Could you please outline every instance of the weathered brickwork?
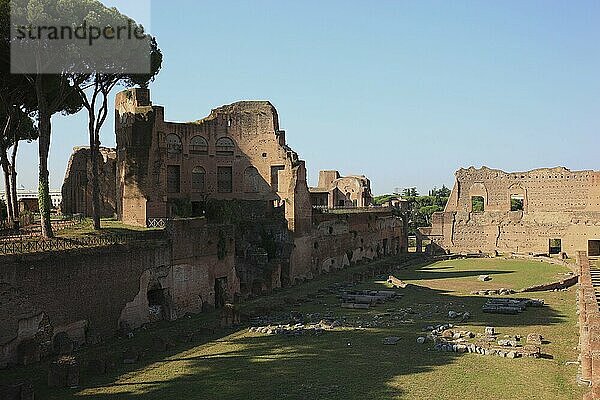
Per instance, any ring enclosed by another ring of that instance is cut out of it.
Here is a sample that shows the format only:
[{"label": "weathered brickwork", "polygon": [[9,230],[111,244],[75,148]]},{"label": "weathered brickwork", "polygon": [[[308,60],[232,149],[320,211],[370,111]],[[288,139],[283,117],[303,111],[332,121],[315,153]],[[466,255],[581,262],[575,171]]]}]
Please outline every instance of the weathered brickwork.
[{"label": "weathered brickwork", "polygon": [[22,363],[29,359],[42,357],[48,353],[53,339],[59,332],[65,332],[77,345],[96,340],[100,337],[113,336],[118,329],[130,330],[160,319],[173,320],[190,313],[197,313],[233,300],[241,292],[234,264],[233,225],[207,224],[205,218],[176,220],[168,232],[155,232],[152,236],[157,238],[120,246],[27,255],[16,257],[6,256],[0,257],[0,312],[3,323],[0,327],[0,366],[10,363]]},{"label": "weathered brickwork", "polygon": [[370,180],[364,176],[348,176],[342,177],[338,171],[333,170],[319,171],[319,177],[318,186],[310,189],[311,199],[312,205],[318,207],[366,207],[372,204],[372,197]]},{"label": "weathered brickwork", "polygon": [[[62,196],[61,211],[65,215],[81,214],[85,216],[92,216],[92,190],[91,181],[92,177],[89,147],[75,147],[68,164],[62,188]],[[100,212],[101,217],[113,217],[116,213],[116,150],[108,148],[100,148],[99,166],[100,202],[101,207]]]},{"label": "weathered brickwork", "polygon": [[457,171],[455,184],[444,212],[433,214],[432,227],[419,230],[423,238],[432,240],[434,249],[453,252],[494,252],[537,253],[564,252],[573,257],[577,251],[589,251],[593,254],[598,253],[600,241],[600,171],[571,171],[565,168],[548,168],[523,172],[509,173],[484,167],[480,169],[471,168]]},{"label": "weathered brickwork", "polygon": [[146,225],[148,218],[164,218],[174,216],[176,203],[190,202],[193,208],[202,208],[202,204],[208,200],[230,200],[235,199],[271,201],[284,208],[289,230],[300,233],[310,229],[311,208],[304,163],[286,144],[284,131],[280,130],[277,112],[268,101],[245,101],[215,109],[204,119],[190,123],[177,123],[164,121],[164,107],[151,106],[149,90],[143,89],[132,89],[118,94],[116,100],[116,127],[118,162],[118,182],[119,216],[126,223]]},{"label": "weathered brickwork", "polygon": [[593,284],[589,258],[585,252],[578,252],[577,257],[577,263],[579,270],[579,285],[577,293],[577,300],[580,336],[579,340],[580,360],[580,380],[584,383],[591,385],[591,391],[584,396],[584,399],[600,399],[600,312],[596,295],[596,290]]}]

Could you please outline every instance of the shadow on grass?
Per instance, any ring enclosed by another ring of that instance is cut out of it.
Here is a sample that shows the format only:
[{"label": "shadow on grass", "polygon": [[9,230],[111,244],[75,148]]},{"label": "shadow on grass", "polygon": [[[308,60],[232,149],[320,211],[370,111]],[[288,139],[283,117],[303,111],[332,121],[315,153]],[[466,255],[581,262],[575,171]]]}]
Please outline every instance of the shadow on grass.
[{"label": "shadow on grass", "polygon": [[[356,266],[259,300],[254,303],[272,302],[273,313],[294,310],[305,312],[316,309],[331,309],[336,318],[345,318],[354,326],[358,317],[367,324],[374,321],[373,316],[391,310],[390,314],[402,314],[402,321],[413,319],[414,323],[402,322],[392,318],[381,320],[365,329],[345,328],[327,332],[319,336],[270,336],[258,334],[220,330],[217,335],[204,337],[200,342],[182,344],[168,352],[149,352],[139,363],[129,366],[119,365],[113,373],[102,376],[93,376],[86,372],[82,374],[82,387],[75,390],[42,390],[43,398],[58,399],[74,398],[85,399],[238,399],[265,398],[312,399],[386,399],[402,395],[402,390],[389,384],[396,378],[426,372],[451,363],[462,354],[430,351],[430,345],[416,345],[415,340],[424,326],[438,323],[457,322],[448,319],[448,310],[469,311],[471,318],[464,324],[470,326],[520,327],[532,325],[549,325],[562,323],[565,318],[549,306],[526,310],[518,315],[484,314],[480,308],[488,298],[476,296],[458,296],[448,291],[412,284],[401,290],[403,297],[368,310],[348,310],[339,308],[334,291],[322,297],[317,296],[323,288],[349,280]],[[385,271],[385,266],[402,279],[446,279],[497,273],[507,274],[512,271],[491,271],[425,272],[419,270],[432,262],[415,260],[397,270],[398,260],[390,259],[376,262],[378,274]],[[147,346],[153,336],[180,334],[200,323],[195,317],[190,320],[177,321],[161,331],[152,328],[135,338]],[[394,346],[384,346],[381,340],[388,336],[397,336],[402,339]],[[374,279],[357,286],[361,288],[381,288],[382,283],[375,283]],[[282,303],[283,299],[294,301],[307,295],[310,300],[297,304]],[[108,344],[105,348],[122,348],[124,343]],[[202,319],[218,317],[216,313]],[[37,384],[43,386],[43,379],[38,379]]]}]

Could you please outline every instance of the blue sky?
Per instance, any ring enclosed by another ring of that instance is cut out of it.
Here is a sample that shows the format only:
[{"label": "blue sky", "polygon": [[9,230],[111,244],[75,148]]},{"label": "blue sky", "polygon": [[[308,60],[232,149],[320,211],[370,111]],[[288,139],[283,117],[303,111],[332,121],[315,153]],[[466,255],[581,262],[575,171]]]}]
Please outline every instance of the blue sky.
[{"label": "blue sky", "polygon": [[[269,99],[279,111],[281,127],[287,131],[288,142],[307,163],[310,183],[315,184],[319,169],[338,169],[344,174],[365,174],[371,179],[374,193],[391,192],[395,187],[418,187],[422,193],[434,186],[453,185],[453,172],[460,167],[485,165],[510,171],[562,165],[574,169],[598,169],[598,149],[600,126],[600,1],[439,1],[343,0],[299,1],[263,0],[241,1],[156,0],[151,2],[151,31],[157,38],[165,57],[163,70],[151,87],[153,103],[165,106],[167,120],[190,121],[206,116],[212,108],[243,99]],[[72,117],[56,117],[53,122],[53,138],[50,160],[52,187],[60,188],[72,146],[87,144],[85,114]],[[20,183],[29,188],[37,188],[36,145],[23,146],[20,157]],[[109,4],[121,4],[125,12],[137,19],[148,20],[141,0],[110,0]],[[114,146],[112,114],[102,134],[103,145]]]}]

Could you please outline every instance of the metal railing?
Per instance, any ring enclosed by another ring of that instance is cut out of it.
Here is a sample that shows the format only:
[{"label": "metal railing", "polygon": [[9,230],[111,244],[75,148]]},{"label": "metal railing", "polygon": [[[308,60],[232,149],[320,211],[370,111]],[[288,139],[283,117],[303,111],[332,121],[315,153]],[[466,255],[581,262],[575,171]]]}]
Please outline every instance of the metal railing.
[{"label": "metal railing", "polygon": [[0,255],[14,255],[68,250],[84,248],[104,247],[118,245],[123,245],[142,242],[150,240],[160,240],[165,239],[169,236],[163,231],[148,231],[128,234],[121,234],[75,237],[61,237],[48,239],[39,237],[26,237],[13,240],[0,241]]},{"label": "metal railing", "polygon": [[324,213],[342,213],[347,212],[352,213],[375,212],[388,212],[392,211],[392,207],[384,206],[370,206],[366,207],[346,206],[337,206],[333,207],[323,206],[313,206],[313,210]]}]

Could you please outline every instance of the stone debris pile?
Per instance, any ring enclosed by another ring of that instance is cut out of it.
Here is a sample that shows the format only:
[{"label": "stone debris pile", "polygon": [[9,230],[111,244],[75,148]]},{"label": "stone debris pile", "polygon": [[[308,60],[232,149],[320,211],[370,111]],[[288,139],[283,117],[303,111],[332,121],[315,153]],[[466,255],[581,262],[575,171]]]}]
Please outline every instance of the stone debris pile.
[{"label": "stone debris pile", "polygon": [[390,300],[394,300],[402,297],[404,295],[391,290],[378,290],[376,291],[366,290],[360,291],[343,291],[339,296],[342,302],[341,305],[342,308],[367,309],[378,304],[382,304]]},{"label": "stone debris pile", "polygon": [[[517,358],[524,357],[541,358],[541,336],[536,334],[530,334],[527,338],[527,344],[522,344],[520,335],[503,337],[505,338],[498,338],[498,334],[494,327],[486,327],[483,334],[476,334],[470,331],[458,330],[451,324],[445,324],[434,327],[430,326],[423,330],[431,332],[425,336],[420,336],[416,339],[418,344],[423,344],[429,341],[433,342],[433,350],[440,351],[462,353],[471,353],[483,355],[493,355],[508,358]],[[468,341],[476,338],[475,342]]]},{"label": "stone debris pile", "polygon": [[499,288],[501,289],[480,290],[470,292],[471,295],[479,295],[483,296],[496,295],[500,295],[502,296],[507,295],[511,295],[516,293],[514,290],[506,288]]},{"label": "stone debris pile", "polygon": [[515,315],[525,311],[527,307],[544,307],[544,300],[535,299],[502,298],[493,298],[488,300],[482,307],[482,311],[486,313]]},{"label": "stone debris pile", "polygon": [[284,335],[289,336],[312,335],[319,335],[325,332],[326,329],[333,329],[332,325],[330,325],[325,322],[324,323],[304,325],[300,323],[293,325],[287,324],[285,325],[250,327],[248,332],[255,332],[270,335]]}]

